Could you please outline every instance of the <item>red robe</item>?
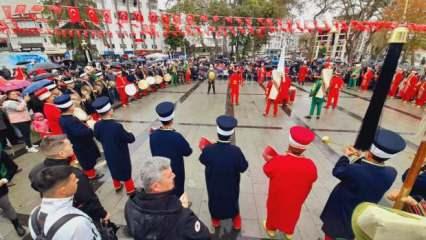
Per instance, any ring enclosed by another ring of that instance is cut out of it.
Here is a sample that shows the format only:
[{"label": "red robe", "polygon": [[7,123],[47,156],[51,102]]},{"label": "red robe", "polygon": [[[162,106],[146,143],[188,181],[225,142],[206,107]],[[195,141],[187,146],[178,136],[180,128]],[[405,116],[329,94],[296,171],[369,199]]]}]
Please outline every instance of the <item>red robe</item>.
[{"label": "red robe", "polygon": [[126,93],[125,92],[125,86],[130,82],[128,82],[126,77],[121,75],[118,75],[116,78],[116,84],[117,92],[118,92],[121,103],[124,105],[128,104],[128,97]]},{"label": "red robe", "polygon": [[361,83],[361,87],[360,85],[361,90],[368,90],[368,88],[370,85],[370,84],[374,77],[374,72],[371,70],[367,70],[365,74],[363,75],[363,79]]},{"label": "red robe", "polygon": [[426,101],[426,81],[422,83],[421,84],[417,93],[416,101],[416,105],[421,107],[425,105]]},{"label": "red robe", "polygon": [[280,86],[278,98],[278,102],[281,104],[290,102],[289,101],[289,89],[291,85],[291,79],[288,74],[285,74],[285,75],[283,78],[282,82]]},{"label": "red robe", "polygon": [[303,156],[297,156],[290,154],[283,155],[279,155],[266,162],[263,168],[264,172],[269,179],[269,186],[267,202],[267,218],[266,227],[270,230],[279,230],[287,234],[293,234],[296,225],[299,218],[302,206],[311,190],[313,184],[317,178],[317,170],[315,165],[312,160]]},{"label": "red robe", "polygon": [[302,65],[299,69],[298,77],[299,83],[303,83],[305,80],[309,70],[307,66],[306,65]]},{"label": "red robe", "polygon": [[229,85],[231,92],[231,103],[234,104],[239,104],[239,87],[242,82],[242,79],[239,73],[238,72],[234,72],[230,75],[229,80]]},{"label": "red robe", "polygon": [[189,67],[188,67],[185,73],[185,79],[186,83],[191,83],[191,71]]},{"label": "red robe", "polygon": [[338,102],[340,89],[343,87],[344,82],[341,76],[334,75],[330,81],[329,92],[327,97],[327,101],[326,108],[328,108],[332,103],[333,101],[333,108],[335,108],[337,106]]},{"label": "red robe", "polygon": [[61,128],[60,123],[59,121],[61,116],[61,112],[54,104],[48,103],[44,103],[43,110],[44,115],[48,122],[49,130],[50,128],[51,135],[58,135],[63,134],[63,132]]},{"label": "red robe", "polygon": [[396,94],[400,84],[401,84],[402,81],[404,76],[402,71],[397,71],[399,72],[395,73],[390,90],[389,92],[389,96],[394,97]]},{"label": "red robe", "polygon": [[262,67],[258,69],[257,72],[257,81],[259,84],[263,84],[263,83],[265,80],[265,76],[266,72],[265,67]]},{"label": "red robe", "polygon": [[408,78],[408,80],[404,91],[402,96],[402,100],[405,101],[410,101],[415,97],[416,93],[416,87],[418,80],[418,76],[416,75],[410,75]]}]

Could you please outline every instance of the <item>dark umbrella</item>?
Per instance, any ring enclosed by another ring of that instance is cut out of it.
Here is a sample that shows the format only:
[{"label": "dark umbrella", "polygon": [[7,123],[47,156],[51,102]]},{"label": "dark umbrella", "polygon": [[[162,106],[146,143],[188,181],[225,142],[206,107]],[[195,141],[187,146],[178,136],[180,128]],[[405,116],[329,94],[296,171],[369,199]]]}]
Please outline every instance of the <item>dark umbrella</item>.
[{"label": "dark umbrella", "polygon": [[57,69],[61,68],[61,65],[60,65],[53,63],[47,62],[43,62],[45,63],[40,63],[34,64],[32,68],[31,67],[31,72],[33,72],[39,69],[49,70],[53,69]]},{"label": "dark umbrella", "polygon": [[49,73],[44,73],[39,75],[38,75],[30,79],[30,81],[34,82],[37,81],[44,79],[46,79],[58,76],[57,74]]},{"label": "dark umbrella", "polygon": [[24,89],[23,93],[24,97],[25,95],[29,95],[40,89],[44,87],[51,82],[51,80],[45,79],[38,81],[33,83]]},{"label": "dark umbrella", "polygon": [[19,65],[26,65],[32,63],[29,61],[22,61],[15,64],[16,65],[18,66]]}]

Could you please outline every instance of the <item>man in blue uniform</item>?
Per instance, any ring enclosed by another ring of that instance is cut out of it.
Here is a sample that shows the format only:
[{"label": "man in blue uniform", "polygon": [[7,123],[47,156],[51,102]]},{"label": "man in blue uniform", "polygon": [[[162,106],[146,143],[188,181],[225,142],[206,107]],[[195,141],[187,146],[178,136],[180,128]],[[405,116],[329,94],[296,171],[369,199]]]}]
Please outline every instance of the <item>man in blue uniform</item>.
[{"label": "man in blue uniform", "polygon": [[134,142],[135,138],[133,134],[126,131],[122,125],[116,121],[112,119],[113,112],[110,101],[108,97],[103,96],[96,99],[92,104],[92,105],[101,116],[102,120],[97,122],[94,127],[94,133],[97,140],[101,142],[104,150],[106,160],[113,179],[113,183],[114,187],[117,192],[121,190],[123,186],[121,182],[124,182],[127,194],[130,195],[134,194],[135,190],[134,182],[131,175],[132,169],[128,144]]},{"label": "man in blue uniform", "polygon": [[239,147],[232,145],[230,139],[234,132],[234,129],[237,125],[237,121],[234,117],[223,115],[216,119],[217,126],[218,140],[215,144],[208,145],[203,149],[199,159],[202,164],[205,165],[205,175],[209,200],[208,204],[212,220],[212,225],[216,228],[220,227],[220,220],[231,218],[233,219],[233,227],[236,231],[241,229],[241,219],[239,211],[240,174],[246,171],[248,167],[248,162]]},{"label": "man in blue uniform", "polygon": [[173,192],[178,198],[184,193],[185,171],[183,157],[186,157],[192,154],[192,149],[184,137],[173,128],[174,104],[170,102],[162,102],[156,106],[156,111],[163,126],[153,131],[150,136],[150,147],[152,156],[159,156],[169,158],[171,161],[171,167],[176,176],[175,179],[175,187]]},{"label": "man in blue uniform", "polygon": [[333,190],[327,202],[321,215],[321,219],[323,222],[323,230],[326,236],[325,240],[343,239],[347,240],[355,238],[351,226],[351,217],[354,210],[357,205],[363,202],[379,203],[385,193],[391,186],[395,179],[397,172],[393,167],[385,166],[385,161],[393,157],[405,148],[406,144],[402,137],[391,131],[383,129],[379,129],[376,134],[375,139],[370,149],[365,155],[351,165],[349,157],[360,155],[353,147],[348,147],[345,151],[345,155],[340,158],[333,169],[333,175],[341,181]]},{"label": "man in blue uniform", "polygon": [[73,103],[69,95],[65,94],[60,96],[59,96],[54,99],[54,104],[61,110],[60,125],[63,131],[67,136],[70,141],[73,145],[73,149],[76,156],[84,172],[90,180],[94,180],[103,177],[103,174],[97,174],[95,169],[96,161],[100,156],[100,152],[93,138],[93,131],[86,125],[73,115],[74,108]]}]

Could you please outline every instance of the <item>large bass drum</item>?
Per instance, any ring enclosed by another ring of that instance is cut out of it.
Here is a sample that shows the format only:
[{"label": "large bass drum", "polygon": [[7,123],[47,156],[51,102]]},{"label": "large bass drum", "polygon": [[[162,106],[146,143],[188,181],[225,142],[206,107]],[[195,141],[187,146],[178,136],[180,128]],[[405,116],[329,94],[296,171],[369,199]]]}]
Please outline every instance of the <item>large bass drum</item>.
[{"label": "large bass drum", "polygon": [[167,73],[166,75],[165,73],[164,80],[166,82],[170,82],[172,78],[172,76],[171,75]]},{"label": "large bass drum", "polygon": [[159,76],[161,75],[156,75],[155,78],[155,83],[157,84],[161,84],[163,81],[163,77]]},{"label": "large bass drum", "polygon": [[144,90],[148,89],[149,88],[149,84],[147,80],[143,79],[144,80],[140,80],[138,83],[138,85],[139,89]]},{"label": "large bass drum", "polygon": [[151,76],[149,77],[147,77],[147,81],[149,85],[154,85],[156,82],[155,78]]},{"label": "large bass drum", "polygon": [[127,84],[125,87],[125,92],[128,96],[132,96],[136,95],[137,91],[137,89],[135,85],[133,84]]}]

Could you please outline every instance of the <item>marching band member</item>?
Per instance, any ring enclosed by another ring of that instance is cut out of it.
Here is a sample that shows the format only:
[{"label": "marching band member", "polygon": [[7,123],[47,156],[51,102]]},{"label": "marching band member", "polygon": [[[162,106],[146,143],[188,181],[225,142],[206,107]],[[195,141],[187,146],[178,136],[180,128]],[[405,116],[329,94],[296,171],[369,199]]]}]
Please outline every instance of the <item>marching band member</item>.
[{"label": "marching band member", "polygon": [[278,99],[279,91],[281,83],[281,78],[282,78],[278,70],[274,69],[272,72],[272,78],[269,82],[267,88],[267,97],[265,109],[263,116],[267,116],[269,114],[269,110],[272,103],[274,104],[273,116],[276,117],[278,112],[278,106],[279,102]]},{"label": "marching band member", "polygon": [[94,134],[97,140],[100,141],[103,147],[106,161],[112,177],[114,187],[117,192],[121,190],[123,186],[120,182],[123,182],[126,189],[126,193],[130,195],[134,194],[135,190],[134,182],[131,175],[132,171],[131,161],[128,146],[128,144],[132,143],[136,140],[132,133],[126,131],[122,125],[116,121],[112,119],[113,113],[112,107],[108,97],[103,96],[96,99],[92,104],[95,109],[101,116],[101,120],[97,122],[94,127]]},{"label": "marching band member", "polygon": [[298,81],[299,85],[304,85],[305,80],[308,74],[309,70],[308,65],[307,67],[306,62],[304,62],[302,66],[300,66],[298,74]]},{"label": "marching band member", "polygon": [[240,230],[242,225],[239,206],[240,175],[248,169],[248,163],[240,148],[231,144],[231,138],[237,125],[237,121],[234,117],[223,115],[216,118],[218,139],[217,143],[208,145],[203,149],[199,159],[202,164],[205,165],[205,175],[208,194],[208,205],[214,229],[220,227],[220,220],[232,218],[234,230]]},{"label": "marching band member", "polygon": [[406,84],[405,86],[402,97],[403,102],[410,102],[415,97],[416,93],[416,86],[419,79],[418,80],[417,72],[414,70],[413,69],[411,73],[407,78]]},{"label": "marching band member", "polygon": [[156,111],[163,126],[153,131],[150,135],[150,148],[152,156],[157,156],[169,158],[171,161],[171,166],[173,171],[176,175],[175,182],[175,188],[172,192],[179,198],[184,192],[185,174],[184,161],[184,157],[187,157],[192,154],[192,149],[185,138],[173,128],[173,122],[175,105],[170,102],[162,102],[156,106]]},{"label": "marching band member", "polygon": [[304,118],[311,119],[314,114],[316,107],[317,113],[317,117],[315,118],[319,119],[320,117],[323,101],[324,103],[325,87],[321,78],[320,76],[316,76],[317,79],[312,88],[309,96],[312,98],[311,103],[309,115]]},{"label": "marching band member", "polygon": [[116,88],[119,95],[120,100],[123,107],[127,107],[128,103],[128,97],[125,91],[125,86],[129,83],[123,74],[123,72],[124,71],[121,70],[117,71],[117,75],[115,80],[116,82]]},{"label": "marching band member", "polygon": [[361,64],[356,64],[353,68],[351,74],[347,88],[349,89],[354,88],[356,88],[358,79],[359,79],[361,72]]},{"label": "marching band member", "polygon": [[362,91],[368,90],[369,86],[370,86],[371,82],[374,78],[374,72],[372,68],[368,67],[367,68],[367,69],[362,78],[363,78],[361,83],[360,90],[364,90]]},{"label": "marching band member", "polygon": [[73,149],[76,156],[84,172],[90,180],[95,180],[101,178],[104,174],[97,174],[95,169],[96,161],[100,156],[99,150],[93,138],[93,131],[87,126],[77,118],[73,115],[74,111],[74,105],[69,95],[65,94],[55,98],[54,102],[56,106],[61,110],[62,114],[59,121],[61,128],[73,145]]},{"label": "marching band member", "polygon": [[341,76],[341,73],[336,71],[335,75],[334,75],[330,81],[327,98],[327,103],[325,108],[327,109],[329,108],[332,103],[333,105],[333,107],[331,108],[335,109],[338,103],[340,90],[343,87],[344,83],[344,82]]},{"label": "marching band member", "polygon": [[385,165],[385,162],[400,152],[405,149],[406,144],[403,138],[398,134],[388,130],[383,129],[379,129],[376,134],[374,141],[370,149],[365,155],[355,162],[351,164],[350,157],[355,156],[360,156],[360,153],[352,147],[346,147],[344,156],[340,157],[333,170],[333,175],[341,181],[333,190],[320,216],[323,223],[322,229],[326,236],[325,240],[332,240],[341,238],[346,239],[353,239],[354,235],[352,230],[351,217],[354,210],[357,205],[363,202],[379,203],[385,193],[392,185],[396,177],[397,173],[396,169]]},{"label": "marching band member", "polygon": [[398,68],[396,73],[394,75],[391,87],[389,92],[389,96],[394,98],[398,91],[398,89],[404,77],[404,73],[402,69],[400,68]]},{"label": "marching band member", "polygon": [[45,88],[40,88],[35,94],[39,100],[43,102],[43,111],[44,115],[47,119],[50,132],[50,135],[58,135],[63,133],[59,121],[61,116],[61,112],[59,108],[54,104],[54,100],[55,96],[49,91]]},{"label": "marching band member", "polygon": [[239,73],[235,71],[235,67],[234,69],[230,70],[229,83],[228,85],[231,91],[230,90],[231,98],[231,104],[234,105],[234,104],[239,105],[239,91],[242,81],[241,77]]},{"label": "marching band member", "polygon": [[310,129],[300,126],[295,126],[290,129],[289,138],[289,144],[287,152],[282,155],[268,156],[264,156],[266,161],[263,167],[264,172],[269,179],[269,188],[267,202],[267,218],[264,223],[264,227],[269,237],[275,237],[275,231],[278,230],[285,234],[286,239],[291,239],[301,212],[303,204],[311,190],[314,183],[317,179],[317,170],[315,164],[311,159],[304,156],[303,154],[315,137],[314,133]]},{"label": "marching band member", "polygon": [[213,94],[215,94],[215,82],[217,74],[212,64],[211,63],[209,69],[207,73],[208,83],[208,90],[207,95],[208,93],[209,95],[211,87],[213,90]]},{"label": "marching band member", "polygon": [[416,104],[418,108],[423,107],[425,105],[426,101],[426,80],[423,80],[420,84],[417,94],[416,99]]}]

